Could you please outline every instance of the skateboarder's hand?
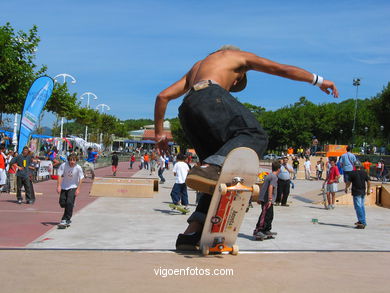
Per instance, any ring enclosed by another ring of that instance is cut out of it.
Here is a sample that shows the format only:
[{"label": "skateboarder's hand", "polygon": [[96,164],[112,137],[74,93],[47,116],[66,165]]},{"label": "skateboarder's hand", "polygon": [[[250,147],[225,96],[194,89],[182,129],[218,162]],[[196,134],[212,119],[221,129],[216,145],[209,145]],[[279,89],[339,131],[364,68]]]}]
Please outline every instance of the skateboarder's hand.
[{"label": "skateboarder's hand", "polygon": [[168,140],[166,136],[162,135],[156,135],[155,138],[157,146],[157,150],[160,155],[169,154]]},{"label": "skateboarder's hand", "polygon": [[348,193],[348,188],[345,188],[345,193]]},{"label": "skateboarder's hand", "polygon": [[57,193],[60,193],[61,191],[61,186],[57,186]]},{"label": "skateboarder's hand", "polygon": [[79,192],[79,188],[77,188],[75,192],[76,197],[78,195],[80,191]]},{"label": "skateboarder's hand", "polygon": [[331,94],[335,97],[333,98],[337,98],[339,97],[339,93],[337,88],[335,84],[331,81],[327,80],[324,80],[320,88],[323,91],[328,94]]}]

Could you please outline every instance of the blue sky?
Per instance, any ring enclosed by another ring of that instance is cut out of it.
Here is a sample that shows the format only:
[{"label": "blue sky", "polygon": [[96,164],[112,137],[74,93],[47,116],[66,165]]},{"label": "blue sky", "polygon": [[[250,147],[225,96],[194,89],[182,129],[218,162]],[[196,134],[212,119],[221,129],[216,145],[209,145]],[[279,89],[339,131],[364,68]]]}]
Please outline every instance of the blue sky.
[{"label": "blue sky", "polygon": [[[105,1],[96,0],[36,1],[0,0],[0,26],[8,22],[16,29],[26,31],[36,23],[41,38],[36,63],[48,65],[48,74],[53,77],[60,73],[69,73],[77,79],[77,84],[69,84],[70,91],[79,95],[89,91],[97,94],[98,100],[91,102],[91,107],[104,103],[111,107],[110,113],[122,119],[153,118],[154,99],[157,94],[185,74],[193,64],[224,44],[232,44],[277,62],[298,66],[321,75],[335,82],[340,92],[339,101],[355,97],[356,88],[352,86],[352,79],[358,76],[362,79],[358,97],[367,98],[376,95],[390,80],[390,1],[384,1],[251,1],[216,0],[212,1],[121,1],[117,0]],[[316,104],[335,100],[309,84],[297,82],[257,72],[249,72],[247,89],[235,95],[243,102],[247,102],[273,110],[294,103],[303,95]],[[166,117],[177,117],[177,109],[181,102],[181,97],[169,104]],[[45,124],[50,125],[55,118],[46,114]]]}]

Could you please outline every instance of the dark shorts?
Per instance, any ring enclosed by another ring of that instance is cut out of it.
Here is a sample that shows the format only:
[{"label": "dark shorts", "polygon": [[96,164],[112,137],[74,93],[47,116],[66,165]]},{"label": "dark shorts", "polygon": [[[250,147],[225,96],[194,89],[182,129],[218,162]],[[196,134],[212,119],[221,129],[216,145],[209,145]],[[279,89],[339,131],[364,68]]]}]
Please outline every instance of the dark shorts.
[{"label": "dark shorts", "polygon": [[345,183],[350,182],[350,173],[353,171],[344,171],[343,175],[344,181]]},{"label": "dark shorts", "polygon": [[252,149],[261,157],[268,144],[268,139],[266,134],[253,114],[243,105],[227,91],[218,85],[213,84],[208,87],[198,91],[192,90],[189,93],[184,99],[182,104],[179,109],[179,116],[182,127],[187,137],[195,149],[201,161],[212,164],[222,165],[225,157],[232,149],[239,147],[248,147]]}]

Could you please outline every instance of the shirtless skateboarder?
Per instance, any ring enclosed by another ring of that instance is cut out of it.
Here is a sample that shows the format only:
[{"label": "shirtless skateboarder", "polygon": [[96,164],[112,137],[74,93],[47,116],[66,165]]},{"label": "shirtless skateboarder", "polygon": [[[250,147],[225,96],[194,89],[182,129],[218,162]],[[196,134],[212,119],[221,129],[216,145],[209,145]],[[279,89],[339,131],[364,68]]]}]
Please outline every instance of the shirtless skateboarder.
[{"label": "shirtless skateboarder", "polygon": [[252,113],[229,93],[242,91],[246,86],[247,80],[246,71],[253,70],[313,84],[328,94],[338,97],[338,91],[334,83],[318,75],[294,66],[280,64],[241,50],[234,46],[226,45],[197,63],[179,80],[161,92],[156,98],[154,115],[155,123],[155,138],[159,152],[165,152],[168,148],[167,138],[163,134],[163,122],[168,102],[185,94],[183,102],[179,109],[179,118],[184,132],[194,147],[203,165],[191,169],[187,177],[186,185],[203,193],[195,211],[188,219],[189,226],[183,234],[179,234],[176,244],[177,249],[187,249],[195,246],[199,241],[212,194],[214,190],[222,165],[227,154],[236,147],[247,147],[253,149],[260,157],[267,146],[268,140],[266,134]]}]

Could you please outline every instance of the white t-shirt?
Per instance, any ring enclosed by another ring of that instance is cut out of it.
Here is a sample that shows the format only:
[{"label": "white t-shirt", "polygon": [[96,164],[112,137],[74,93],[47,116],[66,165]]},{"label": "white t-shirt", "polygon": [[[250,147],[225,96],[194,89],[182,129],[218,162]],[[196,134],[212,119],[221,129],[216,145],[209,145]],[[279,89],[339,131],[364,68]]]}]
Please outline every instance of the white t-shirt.
[{"label": "white t-shirt", "polygon": [[176,178],[175,183],[180,184],[186,183],[185,182],[189,169],[188,164],[182,161],[180,161],[176,163],[173,169],[173,171],[176,175]]},{"label": "white t-shirt", "polygon": [[304,164],[306,170],[310,170],[311,166],[311,162],[310,161],[306,161]]},{"label": "white t-shirt", "polygon": [[70,167],[69,163],[67,162],[61,165],[58,170],[58,176],[62,176],[62,180],[61,189],[68,190],[73,188],[77,188],[78,184],[79,184],[80,180],[84,178],[82,167],[76,164],[74,167]]}]

